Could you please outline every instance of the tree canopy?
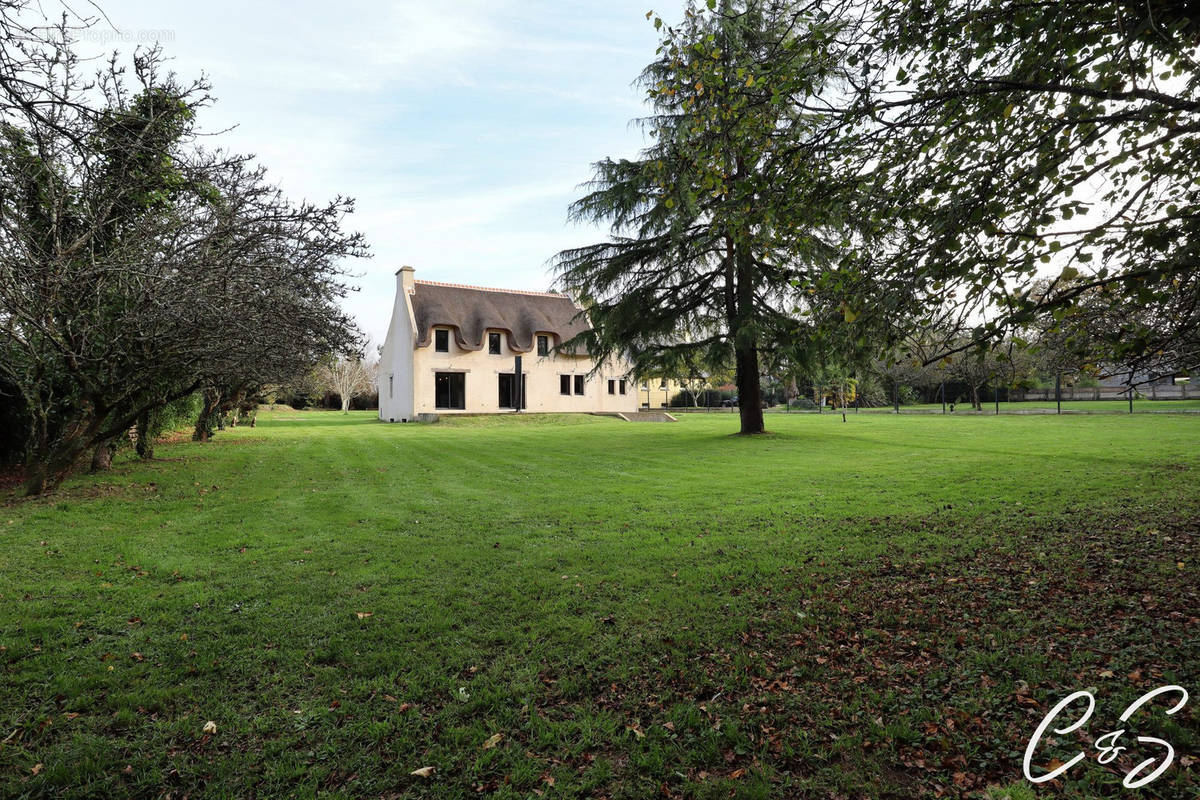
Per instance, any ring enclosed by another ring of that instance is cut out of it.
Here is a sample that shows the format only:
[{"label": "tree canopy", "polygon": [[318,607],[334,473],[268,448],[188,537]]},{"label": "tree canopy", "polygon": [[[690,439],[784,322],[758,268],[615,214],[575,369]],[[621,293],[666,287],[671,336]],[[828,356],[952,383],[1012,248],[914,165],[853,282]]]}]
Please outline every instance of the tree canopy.
[{"label": "tree canopy", "polygon": [[584,299],[594,328],[587,345],[603,356],[619,352],[632,358],[637,372],[664,372],[695,361],[698,352],[707,363],[734,362],[740,404],[742,433],[762,432],[759,349],[781,339],[795,339],[802,323],[794,312],[804,302],[805,292],[831,266],[837,248],[831,237],[841,223],[817,190],[819,151],[811,137],[814,123],[793,99],[819,90],[831,71],[827,55],[814,38],[799,35],[795,15],[777,4],[725,2],[689,7],[681,25],[669,26],[654,18],[663,35],[657,57],[640,76],[654,113],[642,122],[652,142],[636,160],[600,161],[589,193],[572,206],[574,220],[610,222],[613,234],[608,241],[560,253],[557,263],[562,284]]},{"label": "tree canopy", "polygon": [[[840,90],[810,101],[832,120],[828,133],[841,143],[839,166],[863,180],[852,200],[869,233],[870,270],[913,287],[924,306],[970,305],[978,312],[973,342],[992,340],[1050,310],[1062,318],[1076,313],[1079,298],[1097,289],[1132,312],[1111,345],[1111,359],[1136,359],[1195,338],[1200,270],[1196,270],[1200,189],[1194,178],[1200,168],[1200,85],[1195,4],[1166,0],[1065,0],[1049,4],[1014,0],[835,0],[812,5],[815,16],[837,30],[838,47],[851,67]],[[1177,353],[1176,371],[1197,363],[1199,352]]]},{"label": "tree canopy", "polygon": [[[184,84],[162,71],[157,50],[139,52],[128,74],[112,63],[94,80],[82,81],[66,27],[57,28],[36,48],[25,48],[20,70],[0,82],[8,100],[0,108],[0,376],[21,395],[28,421],[26,491],[34,494],[54,487],[87,450],[104,448],[135,424],[148,431],[147,415],[202,387],[208,396],[240,393],[265,383],[285,381],[309,369],[329,352],[355,352],[359,340],[353,324],[337,303],[346,292],[344,259],[365,253],[361,238],[340,228],[353,203],[340,197],[326,204],[290,203],[249,158],[204,149],[196,143],[196,116],[209,100],[205,83]],[[42,74],[41,92],[30,75]]]}]

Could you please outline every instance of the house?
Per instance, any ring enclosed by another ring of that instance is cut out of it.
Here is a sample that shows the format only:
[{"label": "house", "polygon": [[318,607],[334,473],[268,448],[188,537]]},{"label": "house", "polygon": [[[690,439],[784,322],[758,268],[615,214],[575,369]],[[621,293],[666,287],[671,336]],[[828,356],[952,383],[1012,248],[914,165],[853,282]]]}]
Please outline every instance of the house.
[{"label": "house", "polygon": [[682,392],[686,394],[685,384],[672,377],[661,375],[642,375],[637,380],[639,406],[644,409],[660,409],[669,407],[671,399]]},{"label": "house", "polygon": [[562,344],[588,328],[582,309],[564,294],[520,291],[416,280],[413,268],[405,266],[397,272],[397,288],[390,325],[382,347],[378,378],[380,419],[386,422],[409,422],[425,414],[543,412],[637,412],[639,395],[625,365],[609,363],[596,372],[596,362],[586,354],[560,349]]}]

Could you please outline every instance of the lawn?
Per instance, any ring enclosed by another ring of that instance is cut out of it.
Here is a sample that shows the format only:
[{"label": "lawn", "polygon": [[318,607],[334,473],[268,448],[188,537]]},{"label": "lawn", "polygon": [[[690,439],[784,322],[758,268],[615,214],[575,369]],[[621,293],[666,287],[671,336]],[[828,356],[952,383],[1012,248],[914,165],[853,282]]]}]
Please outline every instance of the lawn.
[{"label": "lawn", "polygon": [[[1064,400],[1060,403],[1064,412],[1098,414],[1129,414],[1128,400]],[[1135,399],[1133,405],[1134,413],[1200,413],[1200,399],[1174,400],[1161,400]],[[999,409],[1002,414],[1038,413],[1057,410],[1056,402],[1052,399],[1015,402],[999,402]],[[943,406],[940,402],[907,405],[901,406],[902,413],[915,411],[942,413]],[[847,409],[851,412],[894,413],[891,405],[866,409]],[[956,403],[954,414],[971,414],[970,403]],[[994,413],[996,407],[994,402],[983,402],[983,413],[988,414]],[[787,412],[781,405],[778,410],[785,413],[797,413],[793,411]],[[947,405],[946,412],[951,413]]]},{"label": "lawn", "polygon": [[[432,425],[378,425],[371,413],[262,413],[258,426],[222,432],[210,444],[163,444],[150,465],[119,458],[111,474],[74,478],[52,499],[7,502],[0,520],[0,797],[436,797],[777,798],[1033,797],[1021,775],[1021,753],[1046,711],[1071,691],[1089,688],[1097,695],[1097,715],[1079,734],[1085,742],[1118,727],[1117,716],[1133,698],[1169,682],[1200,692],[1198,540],[1200,419],[1193,415],[1033,416],[771,415],[769,437],[735,438],[736,416],[693,414],[676,424],[636,424],[598,417],[465,418]],[[1085,749],[1092,755],[1055,784],[1066,798],[1116,797],[1123,773],[1160,750],[1133,742],[1132,731],[1169,740],[1177,750],[1176,764],[1139,796],[1194,799],[1200,789],[1200,700],[1173,717],[1145,708],[1132,722],[1125,753],[1108,766],[1070,735],[1040,748],[1038,770]]]}]

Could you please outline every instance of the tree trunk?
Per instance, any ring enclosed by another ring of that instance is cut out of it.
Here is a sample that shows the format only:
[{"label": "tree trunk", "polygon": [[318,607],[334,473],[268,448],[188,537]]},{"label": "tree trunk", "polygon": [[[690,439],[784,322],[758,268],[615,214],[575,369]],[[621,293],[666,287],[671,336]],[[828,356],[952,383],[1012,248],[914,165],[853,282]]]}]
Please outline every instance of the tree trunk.
[{"label": "tree trunk", "polygon": [[218,389],[206,388],[203,392],[201,408],[192,437],[194,441],[207,442],[212,435],[214,423],[214,415],[220,403],[221,393]]},{"label": "tree trunk", "polygon": [[762,405],[762,397],[756,347],[752,344],[736,344],[735,351],[737,373],[736,378],[737,384],[741,434],[755,434],[765,432]]},{"label": "tree trunk", "polygon": [[341,399],[341,406],[343,414],[348,414],[349,407],[350,403],[350,399],[347,395],[343,395],[340,399]]},{"label": "tree trunk", "polygon": [[116,451],[117,445],[115,440],[100,442],[94,449],[90,469],[93,473],[111,469],[112,461]]},{"label": "tree trunk", "polygon": [[[762,434],[765,430],[763,417],[761,384],[757,348],[757,337],[753,322],[755,294],[754,289],[754,265],[749,253],[745,252],[744,243],[727,250],[727,258],[733,258],[732,266],[736,271],[736,285],[734,313],[730,320],[730,331],[734,344],[741,435]],[[742,172],[742,165],[739,158],[737,171]],[[733,244],[732,239],[728,239],[728,244]]]},{"label": "tree trunk", "polygon": [[150,430],[150,412],[144,412],[137,418],[136,429],[137,440],[136,447],[136,451],[139,457],[143,459],[153,459],[154,444]]},{"label": "tree trunk", "polygon": [[982,410],[979,393],[979,387],[976,385],[972,385],[971,389],[972,393],[972,409],[976,411],[980,411]]},{"label": "tree trunk", "polygon": [[60,484],[74,467],[88,446],[90,437],[78,429],[75,433],[66,435],[55,447],[41,448],[30,456],[26,465],[26,477],[23,489],[25,496],[36,496],[52,490]]}]

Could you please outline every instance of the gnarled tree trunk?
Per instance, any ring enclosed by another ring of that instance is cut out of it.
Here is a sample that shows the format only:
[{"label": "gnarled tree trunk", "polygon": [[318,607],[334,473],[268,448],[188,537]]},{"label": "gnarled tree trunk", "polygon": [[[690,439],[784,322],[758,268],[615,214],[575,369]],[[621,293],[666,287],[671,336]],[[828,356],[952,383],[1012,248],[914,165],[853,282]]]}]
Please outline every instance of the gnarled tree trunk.
[{"label": "gnarled tree trunk", "polygon": [[97,444],[94,449],[90,469],[91,472],[96,472],[105,471],[111,469],[112,461],[117,448],[116,440],[109,440]]},{"label": "gnarled tree trunk", "polygon": [[150,422],[150,412],[144,412],[138,416],[136,427],[136,434],[137,438],[136,447],[136,451],[139,457],[143,459],[153,459],[154,445],[151,433]]},{"label": "gnarled tree trunk", "polygon": [[215,418],[222,397],[220,390],[213,388],[204,388],[202,396],[202,404],[192,437],[194,441],[207,442],[211,437],[216,422]]},{"label": "gnarled tree trunk", "polygon": [[26,477],[23,489],[26,496],[35,496],[54,489],[63,481],[92,443],[98,423],[91,419],[77,421],[69,426],[56,441],[50,441],[43,430],[37,447],[29,453],[26,463]]}]

